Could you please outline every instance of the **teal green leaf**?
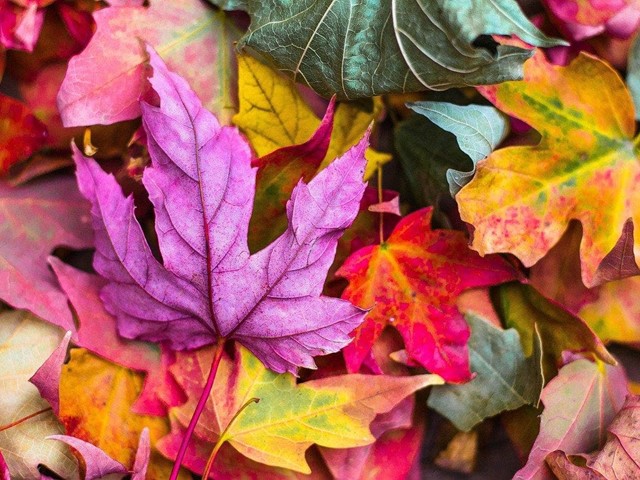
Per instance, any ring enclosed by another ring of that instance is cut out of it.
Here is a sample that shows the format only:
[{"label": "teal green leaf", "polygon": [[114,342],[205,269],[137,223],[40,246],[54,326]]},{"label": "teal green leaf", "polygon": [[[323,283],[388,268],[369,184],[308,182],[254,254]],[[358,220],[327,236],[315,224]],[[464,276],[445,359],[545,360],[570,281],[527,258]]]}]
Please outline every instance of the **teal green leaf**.
[{"label": "teal green leaf", "polygon": [[250,49],[296,80],[306,84],[322,95],[329,96],[336,94],[342,99],[369,97],[386,93],[420,91],[425,89],[442,90],[452,87],[495,83],[522,78],[522,65],[532,51],[509,45],[498,45],[494,55],[488,49],[471,44],[481,35],[515,35],[529,44],[548,47],[564,43],[544,36],[525,16],[515,0],[396,0],[392,1],[366,0],[357,2],[347,0],[209,0],[221,8],[245,10],[251,17],[251,26],[237,46]]},{"label": "teal green leaf", "polygon": [[467,155],[463,153],[457,143],[454,135],[439,128],[425,117],[418,115],[413,115],[408,119],[401,122],[396,126],[394,134],[394,144],[402,169],[406,187],[415,205],[420,206],[438,205],[438,199],[444,196],[449,197],[449,186],[446,175],[449,170],[469,170],[473,166]]},{"label": "teal green leaf", "polygon": [[451,195],[455,196],[461,188],[473,178],[477,162],[487,157],[504,139],[509,131],[509,122],[507,117],[498,110],[492,106],[474,105],[461,106],[449,103],[424,101],[406,105],[417,113],[426,117],[440,128],[455,135],[459,147],[473,161],[473,169],[469,171],[462,171],[451,168],[446,171],[446,175]]},{"label": "teal green leaf", "polygon": [[507,410],[512,410],[528,404],[537,406],[544,382],[541,361],[541,341],[539,335],[535,337],[532,356],[525,357],[517,331],[513,329],[501,330],[474,314],[467,314],[466,318],[472,331],[469,343],[471,370],[477,374],[470,382],[460,385],[446,385],[434,387],[428,399],[428,405],[450,420],[459,430],[468,431],[483,420]]}]

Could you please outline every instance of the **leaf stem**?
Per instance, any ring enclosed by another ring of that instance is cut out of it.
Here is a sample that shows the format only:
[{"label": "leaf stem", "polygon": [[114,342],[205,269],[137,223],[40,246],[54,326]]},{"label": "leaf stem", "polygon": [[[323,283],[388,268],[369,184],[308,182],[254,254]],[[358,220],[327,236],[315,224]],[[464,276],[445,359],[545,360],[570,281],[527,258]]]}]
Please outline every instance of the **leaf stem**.
[{"label": "leaf stem", "polygon": [[216,347],[216,351],[214,356],[209,374],[201,395],[181,443],[169,480],[176,480],[191,437],[193,433],[211,392],[218,368],[224,351],[224,346],[227,339],[223,337],[219,337]]},{"label": "leaf stem", "polygon": [[[382,176],[382,167],[378,164],[377,171],[377,185],[378,199],[378,203],[383,203]],[[379,240],[380,244],[384,244],[384,213],[379,211]]]},{"label": "leaf stem", "polygon": [[16,426],[34,417],[52,410],[52,407],[48,407],[41,410],[31,414],[16,421],[6,425],[2,426],[0,426],[0,432],[4,431],[8,429]]},{"label": "leaf stem", "polygon": [[208,480],[210,473],[212,467],[218,452],[223,444],[229,439],[227,435],[230,428],[234,422],[238,417],[247,407],[253,403],[257,403],[261,400],[259,398],[253,397],[243,404],[240,408],[234,415],[227,425],[224,431],[222,432],[211,453],[206,464],[202,477],[203,480]]}]

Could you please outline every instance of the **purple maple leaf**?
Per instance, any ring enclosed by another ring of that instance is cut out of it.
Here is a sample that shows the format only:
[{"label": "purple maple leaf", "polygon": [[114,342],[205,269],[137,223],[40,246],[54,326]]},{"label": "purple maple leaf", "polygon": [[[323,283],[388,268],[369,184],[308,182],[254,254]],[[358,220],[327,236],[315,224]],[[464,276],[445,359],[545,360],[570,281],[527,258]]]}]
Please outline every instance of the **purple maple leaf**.
[{"label": "purple maple leaf", "polygon": [[154,72],[150,82],[162,101],[159,108],[142,102],[143,124],[147,133],[152,166],[146,169],[142,178],[154,206],[156,227],[163,263],[156,261],[134,216],[132,198],[125,198],[114,178],[75,149],[79,189],[91,203],[96,246],[94,268],[109,281],[100,294],[108,310],[117,317],[121,336],[157,342],[166,341],[175,349],[190,349],[215,342],[219,338],[239,340],[271,370],[296,372],[298,366],[314,368],[313,356],[336,352],[350,341],[349,333],[362,322],[366,312],[343,300],[320,295],[339,238],[356,216],[365,186],[363,179],[366,138],[307,183],[298,183],[287,205],[288,229],[263,251],[250,255],[246,240],[253,203],[256,169],[252,168],[250,147],[235,128],[221,126],[213,114],[206,110],[183,78],[170,71],[150,47],[150,61]]}]

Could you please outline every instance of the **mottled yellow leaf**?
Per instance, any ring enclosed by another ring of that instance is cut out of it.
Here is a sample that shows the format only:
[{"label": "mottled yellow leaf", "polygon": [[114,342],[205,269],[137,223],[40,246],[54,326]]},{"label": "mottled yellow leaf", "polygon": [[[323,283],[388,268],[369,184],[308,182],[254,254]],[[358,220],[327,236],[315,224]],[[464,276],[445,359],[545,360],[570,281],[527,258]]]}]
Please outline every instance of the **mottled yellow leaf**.
[{"label": "mottled yellow leaf", "polygon": [[635,343],[640,344],[640,296],[640,277],[636,276],[608,283],[599,288],[597,299],[583,306],[578,315],[585,320],[604,342]]},{"label": "mottled yellow leaf", "polygon": [[[582,53],[566,67],[551,65],[540,51],[525,65],[525,80],[479,88],[481,92],[503,111],[524,121],[536,129],[543,137],[536,146],[513,146],[497,150],[479,164],[475,178],[456,195],[462,219],[474,226],[473,248],[481,253],[512,252],[527,266],[533,265],[557,243],[573,218],[580,221],[584,230],[580,250],[582,277],[586,286],[591,287],[604,281],[638,272],[633,257],[640,254],[640,167],[633,138],[635,127],[633,103],[626,86],[615,70],[595,57]],[[634,235],[629,235],[628,219],[635,224]],[[618,254],[611,254],[614,247],[624,249]]]}]

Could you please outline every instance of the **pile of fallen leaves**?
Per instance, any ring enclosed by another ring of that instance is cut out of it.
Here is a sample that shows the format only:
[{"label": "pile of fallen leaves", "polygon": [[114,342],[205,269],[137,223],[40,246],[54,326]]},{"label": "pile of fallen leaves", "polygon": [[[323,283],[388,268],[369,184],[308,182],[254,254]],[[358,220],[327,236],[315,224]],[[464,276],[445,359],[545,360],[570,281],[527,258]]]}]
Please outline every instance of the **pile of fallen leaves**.
[{"label": "pile of fallen leaves", "polygon": [[[468,474],[479,466],[487,478],[550,479],[640,479],[640,388],[637,383],[640,324],[640,147],[633,99],[640,100],[640,5],[634,0],[453,1],[299,0],[0,0],[0,479],[293,479],[330,480],[432,478],[441,468]],[[489,451],[501,459],[487,469]]]}]

